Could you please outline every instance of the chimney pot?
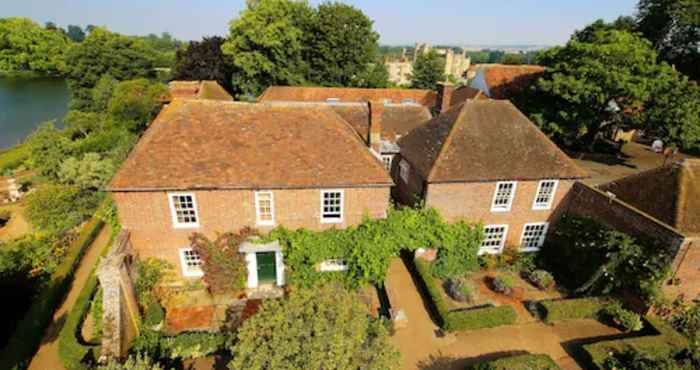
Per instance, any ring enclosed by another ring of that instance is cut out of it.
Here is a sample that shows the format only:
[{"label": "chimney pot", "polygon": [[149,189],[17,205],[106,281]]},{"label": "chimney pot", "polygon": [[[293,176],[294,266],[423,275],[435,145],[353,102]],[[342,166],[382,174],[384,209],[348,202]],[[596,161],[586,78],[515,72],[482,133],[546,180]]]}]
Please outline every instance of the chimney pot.
[{"label": "chimney pot", "polygon": [[455,87],[452,83],[446,82],[438,83],[438,107],[441,114],[447,110],[451,107],[451,103],[453,92],[454,94]]}]

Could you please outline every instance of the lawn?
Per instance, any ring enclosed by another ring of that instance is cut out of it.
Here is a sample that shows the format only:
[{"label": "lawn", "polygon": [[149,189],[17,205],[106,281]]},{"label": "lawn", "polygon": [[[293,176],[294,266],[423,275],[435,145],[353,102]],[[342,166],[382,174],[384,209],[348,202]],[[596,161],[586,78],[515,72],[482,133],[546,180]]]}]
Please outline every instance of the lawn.
[{"label": "lawn", "polygon": [[24,216],[24,211],[25,207],[23,202],[0,206],[0,214],[4,211],[9,211],[10,215],[10,219],[4,226],[0,227],[0,241],[8,241],[19,238],[27,234],[32,232],[32,227],[27,221]]}]

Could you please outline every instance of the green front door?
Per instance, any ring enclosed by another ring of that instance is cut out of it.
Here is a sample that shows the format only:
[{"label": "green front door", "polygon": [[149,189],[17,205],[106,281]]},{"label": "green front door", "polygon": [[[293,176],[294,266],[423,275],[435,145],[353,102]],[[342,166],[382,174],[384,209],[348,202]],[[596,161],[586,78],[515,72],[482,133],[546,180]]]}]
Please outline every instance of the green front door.
[{"label": "green front door", "polygon": [[276,283],[276,252],[263,252],[261,253],[256,253],[257,264],[258,282],[261,283]]}]

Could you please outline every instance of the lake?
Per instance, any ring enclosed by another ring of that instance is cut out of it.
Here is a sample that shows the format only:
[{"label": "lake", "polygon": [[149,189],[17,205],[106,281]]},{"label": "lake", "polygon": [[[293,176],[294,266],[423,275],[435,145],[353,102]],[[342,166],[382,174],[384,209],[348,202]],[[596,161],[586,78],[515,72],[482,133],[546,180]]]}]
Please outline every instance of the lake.
[{"label": "lake", "polygon": [[53,78],[34,78],[30,79],[22,78],[0,78],[0,149],[6,148],[16,144],[21,141],[41,123],[54,119],[59,120],[67,113],[69,98],[69,93],[65,80]]}]

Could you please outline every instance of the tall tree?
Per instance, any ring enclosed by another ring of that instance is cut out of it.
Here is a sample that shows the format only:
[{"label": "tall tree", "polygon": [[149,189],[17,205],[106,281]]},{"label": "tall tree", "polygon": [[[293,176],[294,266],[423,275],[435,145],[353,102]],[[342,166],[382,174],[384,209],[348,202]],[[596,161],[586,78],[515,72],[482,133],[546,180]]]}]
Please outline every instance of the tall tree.
[{"label": "tall tree", "polygon": [[320,4],[315,13],[305,32],[307,39],[304,46],[305,50],[305,57],[309,63],[309,81],[315,84],[333,86],[353,86],[358,85],[360,76],[366,74],[377,57],[379,35],[373,29],[373,22],[360,10],[352,6],[336,2]]},{"label": "tall tree", "polygon": [[65,69],[65,54],[70,46],[68,39],[61,33],[48,30],[43,28],[36,23],[26,18],[5,18],[0,20],[0,74],[10,74],[28,72],[33,72],[46,75],[58,75]]},{"label": "tall tree", "polygon": [[154,54],[152,49],[148,48],[144,41],[110,32],[102,28],[94,28],[82,43],[77,44],[69,50],[67,57],[66,77],[72,94],[71,109],[88,109],[91,104],[91,90],[103,74],[107,74],[119,81],[128,80],[140,77],[155,77],[154,62]]},{"label": "tall tree", "polygon": [[233,85],[236,90],[245,93],[257,95],[270,85],[296,85],[304,82],[308,67],[303,58],[304,23],[313,18],[313,11],[306,2],[286,0],[257,0],[247,2],[247,7],[238,18],[231,21],[229,35],[222,47],[223,52],[231,58],[234,69]]},{"label": "tall tree", "polygon": [[572,37],[574,39],[581,42],[591,42],[595,40],[595,33],[599,31],[610,31],[615,30],[629,32],[635,32],[636,28],[637,28],[636,21],[633,17],[625,16],[620,16],[615,21],[608,23],[601,19],[599,19],[584,28],[584,29],[575,31]]},{"label": "tall tree", "polygon": [[85,33],[82,28],[76,25],[68,25],[67,28],[67,35],[72,41],[77,42],[82,42],[85,38]]},{"label": "tall tree", "polygon": [[640,0],[638,6],[639,13],[637,17],[638,29],[646,38],[650,40],[658,52],[661,58],[676,66],[678,70],[695,80],[700,79],[700,46],[700,0]]},{"label": "tall tree", "polygon": [[413,72],[411,76],[411,87],[419,89],[428,89],[433,90],[437,89],[437,83],[445,80],[446,76],[444,74],[445,62],[441,56],[434,50],[432,50],[427,53],[422,54],[417,57],[413,67]]},{"label": "tall tree", "polygon": [[227,90],[231,92],[232,90],[231,80],[232,76],[232,66],[229,62],[228,57],[224,55],[221,48],[225,40],[220,37],[216,36],[214,37],[205,37],[201,41],[190,42],[186,48],[178,50],[176,54],[176,61],[172,77],[173,80],[215,80]]},{"label": "tall tree", "polygon": [[371,320],[362,306],[354,295],[340,288],[323,287],[315,290],[305,289],[295,291],[287,300],[266,300],[258,313],[243,323],[239,331],[236,344],[232,348],[233,358],[228,368],[257,370],[268,369],[351,369],[382,370],[395,368],[398,364],[400,355],[390,342],[386,330],[380,322]]}]

